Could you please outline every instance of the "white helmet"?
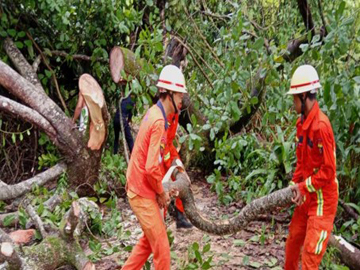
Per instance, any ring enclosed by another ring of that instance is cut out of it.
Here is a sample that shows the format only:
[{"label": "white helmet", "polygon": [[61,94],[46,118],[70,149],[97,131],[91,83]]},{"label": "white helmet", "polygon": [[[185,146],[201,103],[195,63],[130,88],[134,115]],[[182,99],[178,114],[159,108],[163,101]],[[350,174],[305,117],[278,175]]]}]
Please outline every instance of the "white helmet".
[{"label": "white helmet", "polygon": [[294,95],[306,92],[315,93],[316,93],[319,88],[321,88],[321,86],[317,72],[313,66],[309,65],[302,65],[297,68],[292,76],[290,90],[286,93],[289,94]]},{"label": "white helmet", "polygon": [[161,72],[156,87],[161,88],[172,91],[176,92],[187,93],[186,88],[184,76],[179,68],[174,65],[168,65],[163,68]]}]

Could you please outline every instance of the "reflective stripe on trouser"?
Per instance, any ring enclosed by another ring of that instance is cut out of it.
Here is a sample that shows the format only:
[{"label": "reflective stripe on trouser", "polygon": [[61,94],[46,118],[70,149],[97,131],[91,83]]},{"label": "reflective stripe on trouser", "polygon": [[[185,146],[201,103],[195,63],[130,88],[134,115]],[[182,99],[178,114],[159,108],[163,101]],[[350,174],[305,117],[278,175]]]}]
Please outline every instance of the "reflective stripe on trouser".
[{"label": "reflective stripe on trouser", "polygon": [[136,246],[134,247],[132,252],[122,269],[125,270],[140,270],[145,263],[151,253],[155,254],[153,259],[156,270],[170,270],[170,248],[167,236],[166,228],[161,215],[159,207],[156,201],[154,200],[143,198],[139,196],[132,197],[134,198],[129,198],[129,202],[143,230],[144,234],[139,240]]},{"label": "reflective stripe on trouser", "polygon": [[301,257],[302,265],[302,270],[313,270],[318,269],[325,251],[333,226],[334,216],[307,216],[307,208],[301,206],[296,208],[290,224],[288,237],[286,242],[285,259],[285,270],[299,270],[299,260],[302,246],[304,246]]}]

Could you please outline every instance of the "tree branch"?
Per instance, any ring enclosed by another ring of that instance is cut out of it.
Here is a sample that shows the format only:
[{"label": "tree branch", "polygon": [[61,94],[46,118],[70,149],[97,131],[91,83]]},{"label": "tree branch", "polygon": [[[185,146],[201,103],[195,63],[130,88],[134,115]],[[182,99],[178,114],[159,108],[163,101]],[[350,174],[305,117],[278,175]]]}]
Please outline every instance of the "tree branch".
[{"label": "tree branch", "polygon": [[34,177],[27,180],[14,185],[9,185],[5,187],[4,185],[0,191],[0,200],[4,200],[13,199],[23,195],[32,190],[33,185],[37,185],[41,186],[50,181],[57,178],[60,175],[65,171],[67,166],[63,163],[59,163],[46,171],[40,173]]},{"label": "tree branch", "polygon": [[321,0],[318,0],[318,5],[319,11],[321,18],[324,30],[324,36],[328,35],[327,34],[326,23],[323,12],[321,2]]},{"label": "tree branch", "polygon": [[61,146],[59,146],[59,150],[64,153],[70,158],[77,155],[77,151],[82,141],[79,131],[73,128],[73,124],[71,121],[57,105],[57,104],[46,95],[44,91],[38,91],[33,84],[30,83],[11,68],[0,60],[0,85],[4,86],[7,90],[39,113],[50,122],[50,123],[55,129],[57,133],[57,138]]},{"label": "tree branch", "polygon": [[15,116],[19,116],[23,119],[37,126],[45,132],[51,139],[56,145],[56,132],[49,122],[42,116],[36,111],[28,107],[2,96],[0,96],[0,110],[10,113]]},{"label": "tree branch", "polygon": [[30,202],[29,202],[26,208],[26,210],[30,217],[34,223],[36,227],[39,231],[43,239],[45,239],[47,235],[46,231],[45,231],[43,223],[41,219],[37,214],[33,207],[31,206]]},{"label": "tree branch", "polygon": [[184,4],[184,9],[187,16],[192,22],[194,26],[196,31],[202,39],[209,50],[215,59],[222,68],[225,68],[225,66],[220,60],[215,53],[211,47],[208,43],[206,39],[198,27],[192,16],[190,16],[190,15],[185,5]]},{"label": "tree branch", "polygon": [[44,91],[44,90],[38,78],[36,73],[32,67],[27,61],[20,51],[13,42],[10,38],[6,38],[4,42],[4,48],[11,60],[14,64],[16,68],[25,79],[26,79],[36,87],[36,89]]},{"label": "tree branch", "polygon": [[214,89],[214,88],[211,81],[207,75],[204,71],[201,66],[196,59],[194,55],[187,45],[178,37],[176,36],[173,37],[179,42],[188,50],[192,57],[195,63],[198,67],[206,79],[212,89]]},{"label": "tree branch", "polygon": [[47,60],[42,51],[30,34],[29,32],[26,32],[27,37],[30,39],[40,54],[43,60],[43,62],[50,71],[51,71],[54,84],[57,91],[58,96],[65,111],[66,113],[68,110],[68,109],[62,96],[61,93],[54,70],[51,68],[47,61]]},{"label": "tree branch", "polygon": [[297,0],[299,10],[303,19],[304,24],[306,29],[306,31],[311,31],[313,37],[315,34],[315,30],[310,8],[307,2],[307,0]]}]

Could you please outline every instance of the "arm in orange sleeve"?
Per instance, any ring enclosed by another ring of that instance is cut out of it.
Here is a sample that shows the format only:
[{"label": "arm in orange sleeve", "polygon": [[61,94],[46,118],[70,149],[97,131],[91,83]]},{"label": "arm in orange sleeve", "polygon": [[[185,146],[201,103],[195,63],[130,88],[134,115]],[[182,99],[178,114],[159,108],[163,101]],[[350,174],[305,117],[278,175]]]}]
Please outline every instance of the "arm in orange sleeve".
[{"label": "arm in orange sleeve", "polygon": [[[296,151],[297,159],[296,168],[292,178],[292,180],[289,185],[293,185],[302,181],[303,180],[302,169],[302,162],[301,157],[302,159],[302,154],[299,152],[301,151],[303,146],[297,145],[296,148],[297,148]],[[304,143],[299,141],[300,139],[299,140],[300,135],[298,134],[296,134],[296,139],[298,144],[302,143]]]},{"label": "arm in orange sleeve", "polygon": [[161,170],[159,158],[160,156],[160,149],[161,139],[165,131],[164,124],[164,120],[157,120],[152,127],[149,146],[145,168],[147,178],[149,183],[157,194],[163,193],[163,189],[162,182],[163,174]]},{"label": "arm in orange sleeve", "polygon": [[336,174],[335,153],[334,139],[328,127],[324,124],[320,122],[320,127],[319,131],[323,146],[323,150],[324,160],[323,164],[321,165],[318,172],[311,175],[303,182],[299,184],[300,193],[305,194],[305,189],[309,192],[315,192],[319,189],[330,183],[334,179]]}]

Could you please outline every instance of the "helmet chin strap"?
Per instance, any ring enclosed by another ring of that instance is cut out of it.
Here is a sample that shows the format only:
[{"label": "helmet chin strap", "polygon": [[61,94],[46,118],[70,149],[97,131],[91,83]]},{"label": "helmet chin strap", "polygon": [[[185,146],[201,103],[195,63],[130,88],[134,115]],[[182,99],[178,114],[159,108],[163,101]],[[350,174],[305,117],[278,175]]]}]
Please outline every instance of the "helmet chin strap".
[{"label": "helmet chin strap", "polygon": [[306,92],[305,97],[304,99],[300,93],[299,97],[301,102],[301,124],[303,124],[305,116],[305,103],[308,95],[307,94]]},{"label": "helmet chin strap", "polygon": [[171,98],[172,102],[175,112],[176,115],[178,113],[178,109],[176,105],[173,97],[173,93],[169,92],[169,94]]}]

